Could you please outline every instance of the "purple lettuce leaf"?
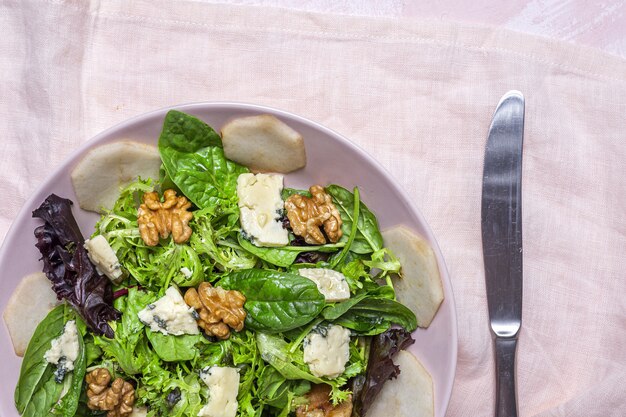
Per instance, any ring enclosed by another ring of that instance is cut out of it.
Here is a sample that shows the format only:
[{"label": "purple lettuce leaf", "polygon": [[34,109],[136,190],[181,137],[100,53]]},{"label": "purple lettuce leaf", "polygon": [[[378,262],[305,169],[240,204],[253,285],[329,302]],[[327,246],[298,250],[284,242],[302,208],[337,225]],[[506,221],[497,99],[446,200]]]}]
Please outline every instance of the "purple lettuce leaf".
[{"label": "purple lettuce leaf", "polygon": [[33,211],[33,217],[41,218],[49,225],[56,235],[59,243],[63,246],[70,244],[84,243],[84,238],[76,221],[72,213],[71,207],[73,203],[71,200],[60,197],[52,193],[39,207]]},{"label": "purple lettuce leaf", "polygon": [[352,380],[353,406],[352,417],[364,417],[386,381],[396,377],[400,374],[400,370],[398,366],[393,363],[393,357],[401,350],[403,350],[415,342],[410,333],[404,329],[400,328],[392,328],[383,333],[373,337],[371,343],[366,375],[361,375],[356,377]]},{"label": "purple lettuce leaf", "polygon": [[51,194],[42,204],[39,208],[33,211],[33,216],[44,220],[44,225],[37,227],[34,232],[37,241],[36,246],[42,255],[43,271],[52,283],[52,287],[58,298],[67,300],[81,316],[89,327],[94,333],[113,338],[115,334],[107,322],[120,318],[120,312],[113,308],[113,294],[111,284],[108,278],[98,273],[90,261],[84,245],[84,238],[71,211],[72,201]]}]

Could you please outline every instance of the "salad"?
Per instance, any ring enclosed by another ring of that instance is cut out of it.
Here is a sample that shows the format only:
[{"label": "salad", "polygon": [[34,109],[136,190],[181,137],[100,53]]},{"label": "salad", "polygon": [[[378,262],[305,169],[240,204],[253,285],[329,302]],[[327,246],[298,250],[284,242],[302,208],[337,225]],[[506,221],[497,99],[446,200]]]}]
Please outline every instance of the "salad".
[{"label": "salad", "polygon": [[38,324],[25,353],[15,395],[16,408],[22,416],[200,416],[223,417],[246,416],[365,416],[386,382],[400,373],[392,358],[415,341],[410,335],[418,326],[417,313],[398,301],[394,284],[403,270],[401,262],[385,244],[375,215],[361,199],[358,187],[350,190],[336,184],[311,184],[307,190],[283,187],[283,173],[254,171],[228,157],[221,135],[195,116],[172,110],[166,116],[158,144],[160,170],[157,178],[139,178],[123,187],[111,208],[104,209],[93,231],[80,231],[72,212],[72,201],[52,194],[32,214],[43,221],[35,231],[44,273],[60,303]]}]

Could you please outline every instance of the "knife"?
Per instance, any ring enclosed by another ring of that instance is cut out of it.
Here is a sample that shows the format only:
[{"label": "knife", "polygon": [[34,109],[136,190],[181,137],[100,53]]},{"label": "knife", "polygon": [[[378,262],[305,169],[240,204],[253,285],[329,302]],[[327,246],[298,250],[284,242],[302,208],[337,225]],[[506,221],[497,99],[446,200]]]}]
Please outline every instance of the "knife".
[{"label": "knife", "polygon": [[522,152],[525,107],[523,95],[517,91],[509,91],[501,99],[496,108],[489,131],[485,152],[481,210],[481,223],[484,267],[490,326],[495,346],[496,396],[495,417],[514,417],[518,416],[515,371],[515,363],[517,340],[521,326],[522,304],[522,237],[521,202]]}]

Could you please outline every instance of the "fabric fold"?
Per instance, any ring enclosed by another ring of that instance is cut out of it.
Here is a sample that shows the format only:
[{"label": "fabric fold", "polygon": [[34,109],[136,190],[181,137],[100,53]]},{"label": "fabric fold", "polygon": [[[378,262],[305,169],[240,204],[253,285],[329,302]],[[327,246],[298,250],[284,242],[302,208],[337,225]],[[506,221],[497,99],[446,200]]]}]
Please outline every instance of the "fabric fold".
[{"label": "fabric fold", "polygon": [[306,13],[260,7],[224,6],[191,1],[2,1],[0,11],[3,92],[0,96],[0,189],[8,202],[0,208],[0,238],[4,236],[22,203],[62,160],[93,135],[128,118],[157,108],[196,101],[238,101],[274,106],[312,119],[348,137],[376,158],[398,180],[434,230],[452,278],[459,322],[459,354],[456,380],[447,415],[457,417],[491,416],[493,407],[493,358],[487,319],[480,232],[480,196],[484,146],[491,116],[500,97],[509,89],[521,90],[527,97],[523,171],[524,284],[523,326],[518,353],[518,380],[520,416],[626,416],[626,306],[624,302],[626,237],[626,145],[626,61],[594,50],[509,31],[437,21],[354,17]]}]

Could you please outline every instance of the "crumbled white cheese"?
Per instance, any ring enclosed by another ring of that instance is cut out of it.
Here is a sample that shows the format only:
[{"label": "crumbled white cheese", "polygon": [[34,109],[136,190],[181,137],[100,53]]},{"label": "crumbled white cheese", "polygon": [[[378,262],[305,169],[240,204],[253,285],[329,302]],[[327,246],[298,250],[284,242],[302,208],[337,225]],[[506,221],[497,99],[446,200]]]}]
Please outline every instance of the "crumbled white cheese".
[{"label": "crumbled white cheese", "polygon": [[95,266],[98,273],[102,275],[106,275],[112,282],[119,283],[123,277],[123,272],[121,268],[121,265],[115,253],[107,241],[101,234],[91,239],[86,240],[84,246],[88,253],[88,257]]},{"label": "crumbled white cheese", "polygon": [[192,277],[193,273],[190,269],[186,267],[182,267],[180,270],[184,277],[188,279]]},{"label": "crumbled white cheese", "polygon": [[74,320],[70,320],[65,324],[63,334],[51,341],[51,346],[44,354],[44,359],[49,363],[57,365],[61,362],[65,371],[70,371],[74,369],[74,362],[77,358],[79,349],[78,332],[76,324]]},{"label": "crumbled white cheese", "polygon": [[304,344],[304,361],[307,363],[312,374],[318,377],[322,377],[335,378],[341,375],[345,370],[345,365],[349,359],[350,331],[342,326],[336,325],[330,325],[323,333],[318,330],[314,330],[305,337]]},{"label": "crumbled white cheese", "polygon": [[258,174],[246,173],[239,175],[237,182],[237,193],[239,201],[240,215],[242,229],[250,238],[253,244],[260,246],[270,247],[283,246],[289,244],[288,232],[282,225],[280,217],[284,207],[284,203],[281,197],[281,193],[283,186],[283,176],[279,174]]},{"label": "crumbled white cheese", "polygon": [[194,308],[187,305],[179,291],[175,287],[171,287],[166,290],[165,295],[139,312],[138,316],[141,322],[150,327],[151,331],[160,332],[166,335],[199,334],[199,330],[194,316],[196,312]]},{"label": "crumbled white cheese", "polygon": [[342,273],[330,269],[322,268],[303,268],[298,270],[299,274],[315,282],[319,290],[325,297],[326,301],[333,302],[346,300],[350,298],[350,291],[349,286],[345,277]]},{"label": "crumbled white cheese", "polygon": [[209,400],[203,407],[198,414],[199,417],[236,417],[238,405],[237,399],[240,377],[238,369],[229,367],[211,366],[203,369],[200,373],[201,378],[209,388]]}]

